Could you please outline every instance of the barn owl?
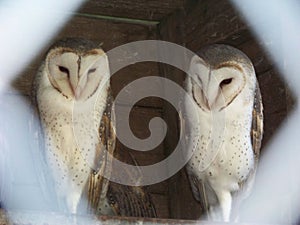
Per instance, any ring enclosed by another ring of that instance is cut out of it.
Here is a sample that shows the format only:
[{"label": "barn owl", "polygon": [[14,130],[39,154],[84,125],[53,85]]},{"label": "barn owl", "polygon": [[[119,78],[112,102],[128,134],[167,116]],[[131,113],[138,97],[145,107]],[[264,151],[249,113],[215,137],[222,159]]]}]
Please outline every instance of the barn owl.
[{"label": "barn owl", "polygon": [[262,100],[254,69],[250,59],[243,53],[237,49],[230,46],[216,44],[204,48],[198,52],[198,56],[194,56],[191,61],[189,71],[190,76],[186,80],[186,88],[189,97],[193,99],[196,107],[192,108],[185,104],[184,111],[184,117],[192,123],[193,119],[199,123],[190,125],[190,133],[187,138],[187,145],[193,150],[193,154],[186,166],[187,172],[194,196],[201,204],[209,219],[216,220],[229,221],[237,218],[236,210],[242,200],[250,194],[253,184],[260,150],[263,128]]},{"label": "barn owl", "polygon": [[[54,44],[47,53],[46,57],[41,66],[36,76],[34,89],[39,113],[44,135],[45,149],[45,158],[52,174],[60,208],[76,215],[80,201],[84,194],[85,189],[88,189],[88,193],[91,203],[95,208],[99,201],[105,202],[108,182],[101,174],[107,165],[106,158],[107,151],[113,154],[115,138],[112,124],[110,120],[112,111],[111,104],[112,99],[110,91],[108,59],[104,51],[92,42],[82,39],[64,39]],[[79,127],[81,132],[77,138],[74,128]],[[78,114],[75,118],[74,114],[75,109]],[[91,111],[90,104],[94,105]],[[85,140],[76,140],[80,138]]]},{"label": "barn owl", "polygon": [[110,78],[108,58],[104,51],[95,43],[81,38],[67,38],[54,43],[50,48],[35,78],[33,89],[33,100],[37,106],[43,132],[45,149],[44,157],[53,178],[55,191],[58,199],[59,209],[74,214],[89,212],[104,215],[139,216],[155,217],[156,213],[149,196],[139,187],[128,187],[115,183],[109,182],[109,176],[112,169],[112,159],[114,155],[116,139],[115,132],[115,116],[110,85]]}]

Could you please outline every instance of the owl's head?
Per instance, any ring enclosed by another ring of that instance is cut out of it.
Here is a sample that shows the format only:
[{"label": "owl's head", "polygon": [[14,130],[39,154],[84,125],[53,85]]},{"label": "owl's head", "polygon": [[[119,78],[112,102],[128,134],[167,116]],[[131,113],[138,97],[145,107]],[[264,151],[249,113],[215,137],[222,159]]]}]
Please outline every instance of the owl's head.
[{"label": "owl's head", "polygon": [[106,82],[109,76],[109,66],[107,56],[101,48],[100,48],[94,43],[88,40],[76,38],[68,38],[56,42],[50,49],[47,54],[45,62],[45,68],[51,85],[64,96],[70,99],[75,99],[79,101],[84,101],[95,94],[101,82]]},{"label": "owl's head", "polygon": [[191,61],[189,72],[191,76],[191,80],[189,89],[195,101],[202,110],[207,111],[220,111],[228,106],[245,90],[247,90],[250,96],[255,89],[256,79],[254,68],[249,58],[239,50],[233,47],[227,45],[215,44],[204,48],[196,54],[199,56],[194,56]]}]

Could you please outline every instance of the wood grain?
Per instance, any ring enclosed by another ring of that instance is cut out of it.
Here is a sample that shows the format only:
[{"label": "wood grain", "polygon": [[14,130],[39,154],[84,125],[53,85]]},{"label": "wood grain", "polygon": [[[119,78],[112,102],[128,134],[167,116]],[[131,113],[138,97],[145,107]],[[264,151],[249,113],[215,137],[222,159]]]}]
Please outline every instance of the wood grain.
[{"label": "wood grain", "polygon": [[185,43],[188,48],[192,50],[198,50],[201,46],[217,42],[225,39],[246,28],[246,26],[239,15],[228,0],[223,1],[213,0],[203,0],[193,7],[192,10],[186,13],[186,18],[184,18],[185,30],[184,34],[185,36]]},{"label": "wood grain", "polygon": [[122,0],[100,0],[102,1],[94,0],[88,0],[82,7],[79,11],[80,12],[91,14],[98,14],[111,16],[137,19],[148,20],[156,20],[158,21],[166,17],[176,9],[178,8],[182,8],[187,1],[188,0],[166,0],[162,1],[158,0],[134,0],[130,1]]},{"label": "wood grain", "polygon": [[[192,219],[199,218],[201,214],[199,207],[199,205],[193,197],[187,179],[184,169],[178,172],[168,180],[169,184],[169,209],[171,218],[181,219],[183,218],[188,219]],[[169,17],[161,23],[160,27],[160,31],[161,39],[173,42],[184,46],[185,26],[183,18],[184,18],[184,12],[180,11],[176,11],[173,15]],[[164,116],[169,128],[172,132],[168,133],[165,143],[165,154],[170,154],[175,148],[178,142],[178,140],[180,129],[178,122],[178,112],[169,104],[165,103],[164,108]],[[161,71],[164,76],[182,86],[185,78],[185,73],[173,67],[166,65],[161,65]]]},{"label": "wood grain", "polygon": [[[159,162],[165,158],[164,147],[164,142],[160,143],[157,147],[152,150],[148,151],[141,151],[133,150],[127,147],[118,140],[116,148],[116,151],[120,156],[124,162],[128,163],[132,163],[131,157],[133,157],[136,162],[138,166],[152,165]],[[130,126],[134,135],[138,138],[142,139],[146,138],[151,134],[148,128],[150,120],[155,117],[162,117],[162,112],[160,112],[156,109],[153,109],[141,107],[133,107],[130,114],[129,121]],[[149,194],[154,196],[153,202],[157,210],[158,218],[169,218],[168,203],[168,190],[167,181],[162,182],[147,186],[146,190],[147,190]],[[117,114],[117,122],[123,119],[123,115],[125,111],[129,108],[125,106],[120,106],[121,110]],[[163,136],[163,125],[156,127],[152,132],[159,133]],[[123,130],[121,125],[119,131],[128,133],[130,131]],[[167,170],[167,167],[164,169]]]}]

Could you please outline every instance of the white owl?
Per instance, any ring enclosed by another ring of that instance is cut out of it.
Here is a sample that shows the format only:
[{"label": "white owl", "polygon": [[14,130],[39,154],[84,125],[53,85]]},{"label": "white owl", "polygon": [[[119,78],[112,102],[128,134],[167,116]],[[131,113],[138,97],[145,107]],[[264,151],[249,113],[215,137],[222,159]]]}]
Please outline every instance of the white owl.
[{"label": "white owl", "polygon": [[115,155],[115,145],[116,141],[115,130],[115,115],[113,105],[113,100],[110,88],[110,78],[108,57],[98,45],[88,40],[79,38],[67,38],[57,42],[49,49],[43,62],[35,78],[33,90],[34,99],[37,106],[43,132],[45,147],[44,157],[54,181],[55,191],[58,198],[59,209],[75,214],[90,212],[105,215],[140,216],[155,217],[156,213],[148,194],[140,187],[131,187],[109,182],[110,175],[113,167],[112,159]]},{"label": "white owl", "polygon": [[190,133],[187,139],[188,145],[194,152],[186,167],[194,196],[201,204],[209,219],[228,221],[237,217],[236,211],[240,202],[249,195],[253,185],[259,154],[263,130],[262,102],[259,88],[252,63],[244,53],[230,46],[216,44],[204,48],[191,60],[190,69],[190,76],[186,80],[186,87],[188,94],[196,104],[195,110],[186,104],[183,117],[190,121],[199,121],[199,124],[191,124]]},{"label": "white owl", "polygon": [[[35,95],[44,135],[45,149],[45,157],[52,174],[55,184],[55,188],[59,201],[60,209],[66,209],[71,213],[77,213],[78,209],[79,203],[84,195],[89,199],[89,205],[97,209],[99,202],[105,202],[108,185],[108,180],[101,175],[108,163],[106,157],[107,151],[112,154],[114,150],[115,138],[112,124],[110,119],[112,115],[111,103],[112,99],[110,91],[109,72],[109,68],[107,56],[102,49],[92,42],[82,39],[72,39],[68,38],[57,42],[50,49],[35,78]],[[86,185],[89,190],[85,193]]]}]

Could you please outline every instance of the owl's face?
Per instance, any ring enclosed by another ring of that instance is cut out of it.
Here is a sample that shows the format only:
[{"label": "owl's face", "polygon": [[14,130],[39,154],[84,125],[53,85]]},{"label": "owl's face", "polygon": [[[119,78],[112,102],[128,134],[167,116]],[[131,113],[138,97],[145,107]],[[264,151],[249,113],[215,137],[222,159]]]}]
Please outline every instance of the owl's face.
[{"label": "owl's face", "polygon": [[101,82],[106,80],[109,75],[109,70],[107,57],[102,49],[92,49],[86,52],[74,51],[73,49],[69,48],[58,47],[51,50],[49,52],[46,59],[46,64],[45,64],[49,80],[52,86],[64,96],[70,99],[74,99],[78,101],[84,101],[95,94]]},{"label": "owl's face", "polygon": [[[241,52],[229,46],[225,46],[225,52],[222,51],[223,45],[215,45],[205,50],[210,52],[208,54],[204,53],[202,58],[200,53],[200,57],[194,57],[191,62],[190,69],[190,74],[192,75],[191,88],[191,93],[195,101],[203,111],[220,111],[229,106],[244,89],[247,88],[254,90],[255,84],[255,74],[250,60],[244,55],[239,55]],[[232,50],[232,55],[229,55],[228,48]],[[213,54],[216,54],[214,59]]]}]

